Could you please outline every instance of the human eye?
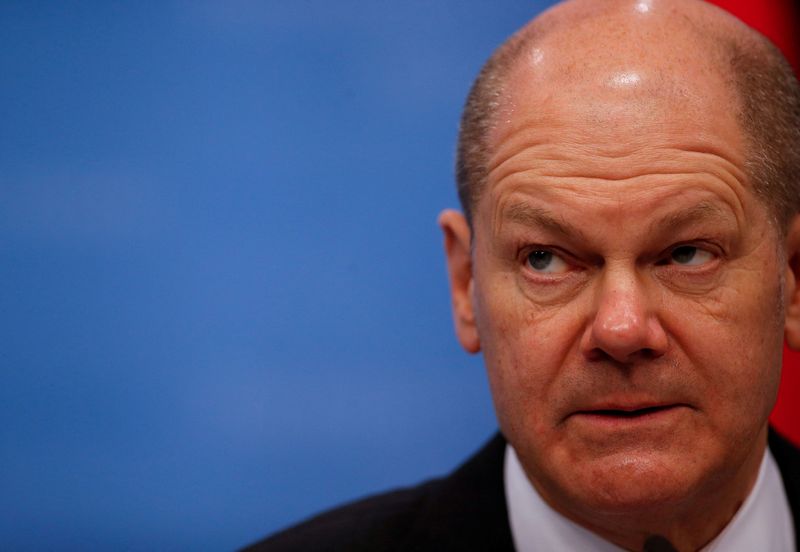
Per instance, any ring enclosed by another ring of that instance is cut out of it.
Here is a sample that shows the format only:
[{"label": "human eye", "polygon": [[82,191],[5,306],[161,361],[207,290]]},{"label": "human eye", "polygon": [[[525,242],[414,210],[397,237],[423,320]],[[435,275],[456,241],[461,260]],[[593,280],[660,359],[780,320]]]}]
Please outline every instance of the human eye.
[{"label": "human eye", "polygon": [[716,255],[712,252],[694,245],[681,245],[672,249],[669,254],[668,263],[674,265],[692,267],[705,265],[714,260]]},{"label": "human eye", "polygon": [[528,253],[526,261],[529,268],[533,271],[540,274],[561,274],[567,272],[569,268],[568,263],[561,257],[552,251],[545,249],[534,249]]}]

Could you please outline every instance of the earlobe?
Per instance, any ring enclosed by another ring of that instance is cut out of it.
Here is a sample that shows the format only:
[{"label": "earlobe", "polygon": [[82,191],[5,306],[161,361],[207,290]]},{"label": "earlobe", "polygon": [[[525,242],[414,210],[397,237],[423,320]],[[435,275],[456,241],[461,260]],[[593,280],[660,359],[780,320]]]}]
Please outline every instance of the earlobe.
[{"label": "earlobe", "polygon": [[797,284],[800,279],[800,215],[796,215],[791,222],[788,229],[786,242],[787,246],[787,260],[785,286],[786,301],[785,328],[785,337],[787,345],[794,350],[800,350],[800,289]]},{"label": "earlobe", "polygon": [[473,278],[471,248],[471,231],[463,214],[454,210],[445,210],[439,216],[438,223],[444,233],[444,244],[450,285],[455,328],[457,336],[464,349],[471,353],[476,353],[480,351],[480,344],[475,319],[473,300]]}]

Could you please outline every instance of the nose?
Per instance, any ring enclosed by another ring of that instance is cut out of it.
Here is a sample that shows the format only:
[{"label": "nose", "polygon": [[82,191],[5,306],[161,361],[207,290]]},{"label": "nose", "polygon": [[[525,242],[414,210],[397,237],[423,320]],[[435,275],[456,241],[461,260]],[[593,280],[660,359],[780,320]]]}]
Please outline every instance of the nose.
[{"label": "nose", "polygon": [[668,345],[668,338],[658,316],[658,299],[651,296],[646,287],[639,279],[634,269],[617,269],[607,271],[599,282],[594,305],[594,311],[581,341],[581,347],[584,354],[590,361],[610,358],[622,363],[629,363],[639,359],[651,359],[664,355]]}]

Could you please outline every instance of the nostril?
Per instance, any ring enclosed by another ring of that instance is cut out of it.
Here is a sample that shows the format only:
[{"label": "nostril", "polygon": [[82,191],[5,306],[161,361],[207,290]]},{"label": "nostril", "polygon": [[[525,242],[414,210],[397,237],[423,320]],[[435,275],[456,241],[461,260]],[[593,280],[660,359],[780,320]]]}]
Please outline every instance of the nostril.
[{"label": "nostril", "polygon": [[611,356],[607,352],[600,348],[594,348],[589,350],[586,356],[587,360],[592,361],[604,361],[613,360]]},{"label": "nostril", "polygon": [[586,359],[591,362],[611,362],[615,364],[619,363],[620,361],[624,362],[625,360],[609,353],[609,352],[600,347],[596,347],[588,351],[590,352],[586,353]]},{"label": "nostril", "polygon": [[637,353],[641,356],[646,359],[655,359],[661,357],[664,353],[652,348],[643,348]]}]

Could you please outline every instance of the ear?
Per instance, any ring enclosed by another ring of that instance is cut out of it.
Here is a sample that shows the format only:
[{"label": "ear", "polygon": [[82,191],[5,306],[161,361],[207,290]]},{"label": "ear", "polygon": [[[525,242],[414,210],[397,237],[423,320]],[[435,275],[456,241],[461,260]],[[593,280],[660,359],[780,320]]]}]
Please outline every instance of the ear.
[{"label": "ear", "polygon": [[439,216],[438,223],[444,233],[444,243],[451,293],[453,312],[456,334],[461,344],[468,353],[477,353],[480,349],[480,343],[475,321],[473,299],[473,279],[471,249],[471,231],[463,214],[454,210],[445,210]]},{"label": "ear", "polygon": [[800,350],[800,287],[797,283],[800,279],[800,215],[796,215],[790,223],[788,229],[786,241],[787,248],[786,253],[787,264],[786,269],[786,283],[785,287],[786,301],[785,336],[787,345],[794,350]]}]

